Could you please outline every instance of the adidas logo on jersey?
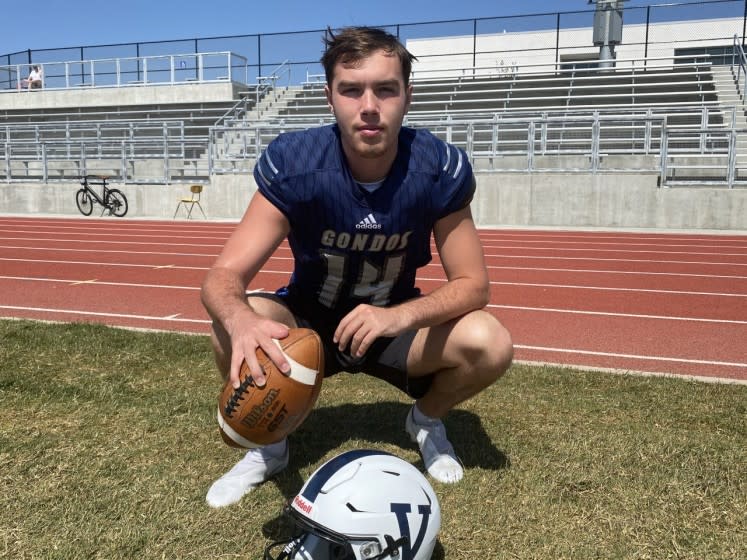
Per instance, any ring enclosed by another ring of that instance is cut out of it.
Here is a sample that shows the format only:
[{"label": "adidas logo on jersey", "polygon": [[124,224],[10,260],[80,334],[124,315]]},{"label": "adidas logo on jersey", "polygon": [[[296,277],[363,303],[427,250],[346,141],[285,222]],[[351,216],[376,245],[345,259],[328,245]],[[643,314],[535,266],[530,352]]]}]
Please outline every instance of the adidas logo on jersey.
[{"label": "adidas logo on jersey", "polygon": [[381,229],[382,225],[377,222],[373,214],[369,213],[367,216],[356,225],[356,229]]}]

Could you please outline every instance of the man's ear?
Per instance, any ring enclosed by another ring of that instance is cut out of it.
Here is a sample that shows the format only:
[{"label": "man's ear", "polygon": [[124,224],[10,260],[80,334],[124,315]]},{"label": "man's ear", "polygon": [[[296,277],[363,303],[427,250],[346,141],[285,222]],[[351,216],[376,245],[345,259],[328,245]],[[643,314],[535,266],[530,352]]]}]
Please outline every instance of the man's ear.
[{"label": "man's ear", "polygon": [[413,87],[411,83],[407,86],[406,90],[405,105],[405,112],[409,111],[410,106],[412,101],[413,91]]},{"label": "man's ear", "polygon": [[332,94],[329,85],[325,85],[324,89],[326,98],[330,111],[334,114],[334,107],[332,101]]}]

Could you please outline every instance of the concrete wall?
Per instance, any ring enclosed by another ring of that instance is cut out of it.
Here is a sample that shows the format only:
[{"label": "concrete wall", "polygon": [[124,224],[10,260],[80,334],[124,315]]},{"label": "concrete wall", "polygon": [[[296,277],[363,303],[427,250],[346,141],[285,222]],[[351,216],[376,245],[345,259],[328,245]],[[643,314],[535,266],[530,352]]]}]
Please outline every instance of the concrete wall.
[{"label": "concrete wall", "polygon": [[[657,188],[655,174],[477,173],[478,191],[472,206],[476,222],[481,227],[615,228],[621,229],[644,228],[683,230],[719,230],[731,232],[747,232],[747,189],[707,188]],[[79,216],[75,203],[75,192],[81,187],[75,182],[52,184],[27,183],[0,184],[0,214],[59,215]],[[202,205],[209,219],[236,220],[241,217],[256,187],[250,174],[216,176],[204,189]],[[180,197],[189,195],[188,185],[114,185],[126,194],[129,202],[128,218],[150,218],[171,219]],[[94,216],[100,215],[100,208],[94,208]]]},{"label": "concrete wall", "polygon": [[657,188],[655,174],[563,174],[494,173],[490,174],[478,174],[478,196],[473,204],[473,212],[477,223],[482,227],[501,226],[562,227],[639,228],[747,231],[747,189],[708,188],[704,187],[682,188]]},{"label": "concrete wall", "polygon": [[217,102],[224,102],[238,99],[238,92],[245,86],[227,81],[195,84],[160,85],[90,88],[60,89],[56,90],[8,91],[0,93],[0,110],[27,110],[31,112],[45,109],[110,107],[140,105],[152,105],[182,103]]}]

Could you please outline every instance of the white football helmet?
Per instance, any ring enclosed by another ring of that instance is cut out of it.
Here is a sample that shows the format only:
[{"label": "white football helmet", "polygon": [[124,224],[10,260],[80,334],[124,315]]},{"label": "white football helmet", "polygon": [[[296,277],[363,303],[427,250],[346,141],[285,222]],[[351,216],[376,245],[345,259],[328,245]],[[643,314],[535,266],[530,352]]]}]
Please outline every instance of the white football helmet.
[{"label": "white football helmet", "polygon": [[[325,463],[314,472],[285,510],[300,531],[290,541],[274,543],[265,549],[265,560],[430,560],[435,546],[441,519],[439,502],[427,479],[411,464],[389,453],[373,450],[356,450],[341,454]],[[284,546],[278,558],[272,557],[272,549]]]}]

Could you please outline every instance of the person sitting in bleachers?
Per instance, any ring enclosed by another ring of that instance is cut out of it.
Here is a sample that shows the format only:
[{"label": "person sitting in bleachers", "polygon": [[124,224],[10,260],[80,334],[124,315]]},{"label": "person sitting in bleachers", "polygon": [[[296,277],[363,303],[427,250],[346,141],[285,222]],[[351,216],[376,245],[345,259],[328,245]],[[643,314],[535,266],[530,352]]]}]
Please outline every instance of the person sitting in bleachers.
[{"label": "person sitting in bleachers", "polygon": [[42,89],[42,73],[39,65],[34,65],[31,70],[28,77],[19,81],[18,87],[19,92],[22,88],[26,88],[29,91],[33,89]]}]

